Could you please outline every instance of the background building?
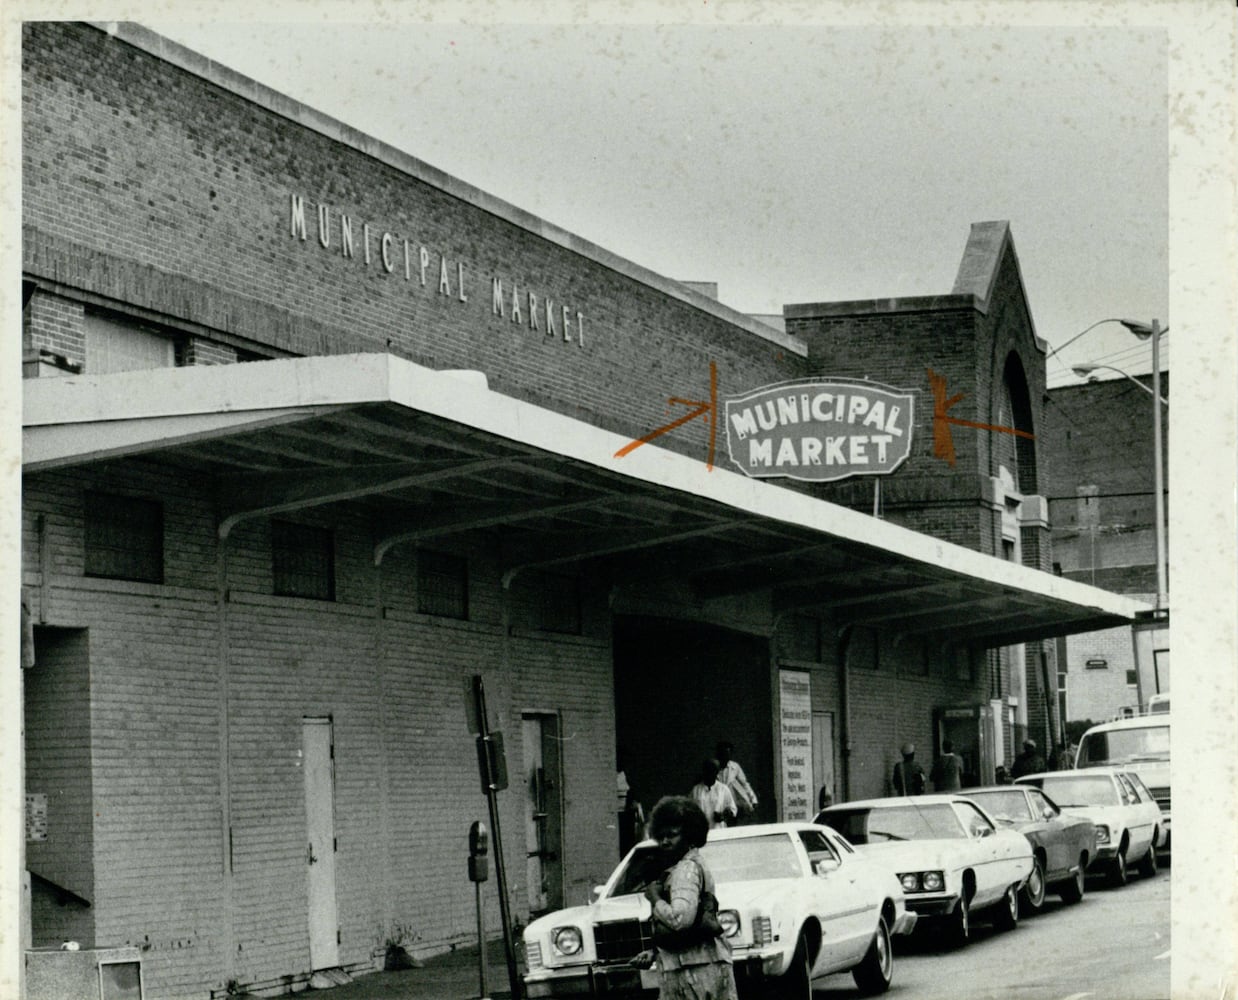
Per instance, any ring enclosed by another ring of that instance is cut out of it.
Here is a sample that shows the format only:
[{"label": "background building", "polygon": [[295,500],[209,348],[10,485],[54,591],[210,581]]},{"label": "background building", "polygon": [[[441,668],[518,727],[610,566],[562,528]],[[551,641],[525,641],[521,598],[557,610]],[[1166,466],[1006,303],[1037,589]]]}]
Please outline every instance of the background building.
[{"label": "background building", "polygon": [[[1061,575],[1153,603],[1156,595],[1156,544],[1153,483],[1153,437],[1151,376],[1119,377],[1049,390],[1041,443],[1048,457],[1048,495],[1053,534],[1054,570]],[[1150,621],[1138,629],[1147,649],[1137,665],[1131,630],[1123,628],[1070,636],[1059,640],[1059,693],[1064,719],[1103,721],[1126,709],[1137,709],[1150,695],[1169,691],[1169,630]],[[1168,406],[1161,406],[1164,466],[1168,469]],[[1161,396],[1169,398],[1169,374],[1162,371]]]}]

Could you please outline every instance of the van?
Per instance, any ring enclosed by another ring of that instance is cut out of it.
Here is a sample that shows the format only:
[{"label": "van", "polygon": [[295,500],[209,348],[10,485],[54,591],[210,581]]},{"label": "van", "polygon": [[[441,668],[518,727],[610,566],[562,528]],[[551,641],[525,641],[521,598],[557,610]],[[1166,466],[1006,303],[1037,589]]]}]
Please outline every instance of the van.
[{"label": "van", "polygon": [[1150,712],[1144,715],[1114,720],[1093,726],[1082,735],[1076,755],[1075,766],[1081,768],[1108,766],[1123,767],[1136,773],[1156,801],[1164,817],[1162,843],[1158,846],[1164,851],[1169,851],[1171,826],[1170,761],[1170,717],[1168,711]]},{"label": "van", "polygon": [[1170,697],[1169,693],[1159,693],[1151,696],[1148,700],[1146,709],[1149,714],[1157,714],[1168,713],[1170,709]]}]

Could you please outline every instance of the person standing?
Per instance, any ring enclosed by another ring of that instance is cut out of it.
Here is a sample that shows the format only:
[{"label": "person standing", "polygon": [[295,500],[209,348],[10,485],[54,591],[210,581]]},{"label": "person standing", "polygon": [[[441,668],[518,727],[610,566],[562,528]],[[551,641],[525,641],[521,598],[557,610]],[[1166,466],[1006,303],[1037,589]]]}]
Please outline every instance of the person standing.
[{"label": "person standing", "polygon": [[1013,761],[1010,772],[1012,777],[1016,779],[1025,775],[1043,773],[1046,769],[1046,763],[1044,757],[1038,752],[1037,745],[1034,740],[1028,739],[1023,742],[1022,751]]},{"label": "person standing", "polygon": [[718,780],[720,766],[717,758],[709,758],[702,763],[699,782],[691,789],[690,796],[706,816],[710,829],[734,824],[739,811],[729,786]]},{"label": "person standing", "polygon": [[956,791],[962,788],[962,780],[963,762],[961,757],[953,752],[953,745],[951,740],[947,739],[942,741],[942,753],[934,762],[929,774],[936,792]]},{"label": "person standing", "polygon": [[[659,971],[659,1000],[738,1000],[729,941],[721,934],[714,912],[712,928],[701,911],[709,900],[716,906],[714,878],[702,860],[698,849],[705,844],[709,827],[708,818],[692,798],[677,796],[662,798],[650,812],[649,835],[658,842],[662,866],[669,869],[665,879],[648,883],[643,892],[652,905],[655,949],[642,952],[632,963],[639,968],[650,968],[656,955]],[[664,932],[679,936],[681,940],[671,943]]]},{"label": "person standing", "polygon": [[757,796],[739,762],[732,758],[733,744],[728,741],[720,741],[716,748],[716,756],[720,766],[717,778],[730,789],[735,800],[738,812],[738,818],[742,822],[748,819],[754,814],[758,801]]},{"label": "person standing", "polygon": [[901,748],[902,761],[894,765],[892,783],[896,795],[902,796],[919,795],[924,793],[926,784],[924,769],[914,758],[915,754],[915,745],[907,741]]}]

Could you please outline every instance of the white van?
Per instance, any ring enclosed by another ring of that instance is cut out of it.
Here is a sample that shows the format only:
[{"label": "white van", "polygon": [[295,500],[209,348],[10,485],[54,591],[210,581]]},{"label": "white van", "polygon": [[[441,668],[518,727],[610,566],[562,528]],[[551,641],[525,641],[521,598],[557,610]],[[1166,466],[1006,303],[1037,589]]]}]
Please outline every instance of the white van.
[{"label": "white van", "polygon": [[1164,818],[1162,842],[1158,845],[1163,852],[1170,849],[1170,715],[1166,712],[1159,712],[1097,724],[1085,732],[1078,747],[1075,764],[1076,768],[1107,766],[1120,766],[1135,772],[1159,805]]}]

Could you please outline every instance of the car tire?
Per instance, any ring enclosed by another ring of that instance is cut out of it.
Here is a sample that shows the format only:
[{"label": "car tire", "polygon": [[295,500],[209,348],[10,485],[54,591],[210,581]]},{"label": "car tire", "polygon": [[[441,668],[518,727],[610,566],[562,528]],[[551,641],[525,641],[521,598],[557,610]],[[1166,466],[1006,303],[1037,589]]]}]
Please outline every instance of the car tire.
[{"label": "car tire", "polygon": [[965,891],[955,908],[948,916],[947,935],[950,945],[955,948],[960,948],[966,945],[970,939],[970,904]]},{"label": "car tire", "polygon": [[1000,903],[993,907],[993,924],[1001,931],[1012,931],[1017,927],[1019,916],[1019,907],[1018,890],[1016,885],[1010,885],[1006,891]]},{"label": "car tire", "polygon": [[1154,836],[1152,844],[1150,844],[1147,852],[1139,863],[1139,871],[1142,876],[1150,878],[1154,877],[1158,874],[1159,868],[1155,845],[1156,837]]},{"label": "car tire", "polygon": [[811,986],[810,964],[807,940],[802,932],[799,937],[788,969],[777,979],[776,994],[780,1000],[811,1000],[812,995]]},{"label": "car tire", "polygon": [[1118,888],[1125,886],[1128,880],[1128,873],[1124,847],[1120,847],[1118,852],[1110,865],[1108,882],[1111,887]]},{"label": "car tire", "polygon": [[1065,904],[1076,904],[1083,899],[1085,887],[1085,865],[1084,856],[1080,855],[1077,869],[1072,878],[1062,883],[1058,890],[1058,894]]},{"label": "car tire", "polygon": [[1025,915],[1032,915],[1038,913],[1043,909],[1046,895],[1046,886],[1044,876],[1044,870],[1040,859],[1037,855],[1033,860],[1033,869],[1025,885],[1020,891],[1020,904],[1022,911]]},{"label": "car tire", "polygon": [[852,969],[852,975],[858,989],[862,995],[871,996],[886,992],[891,984],[893,972],[893,953],[889,930],[883,917],[879,918],[872,942],[860,963]]}]

